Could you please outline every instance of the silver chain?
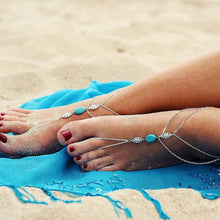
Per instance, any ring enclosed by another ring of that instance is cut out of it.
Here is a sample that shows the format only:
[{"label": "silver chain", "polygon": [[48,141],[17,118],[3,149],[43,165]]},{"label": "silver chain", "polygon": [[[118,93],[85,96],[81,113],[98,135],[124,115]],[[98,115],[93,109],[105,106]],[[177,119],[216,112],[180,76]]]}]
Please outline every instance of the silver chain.
[{"label": "silver chain", "polygon": [[102,103],[98,104],[93,104],[93,105],[91,104],[94,99],[93,97],[88,103],[86,110],[89,116],[92,118],[94,117],[90,112],[90,110],[94,110],[100,108],[98,107],[102,107],[106,109],[116,115],[120,115],[119,114],[108,107],[104,105],[105,103],[117,93],[119,93],[117,92],[121,90],[120,89],[118,90],[114,90],[116,91],[112,92],[110,96],[109,96],[105,99],[104,100]]},{"label": "silver chain", "polygon": [[[116,90],[110,93],[110,96],[106,97],[100,104],[92,104],[93,100],[96,98],[94,97],[91,99],[89,101],[86,108],[85,109],[85,110],[92,119],[94,117],[91,113],[90,111],[95,110],[101,107],[102,107],[108,110],[114,114],[116,115],[120,115],[114,111],[106,106],[104,104],[117,93],[121,90],[119,89],[117,90]],[[73,112],[70,112],[66,113],[59,117],[54,120],[64,119],[68,118],[75,114],[74,110]]]},{"label": "silver chain", "polygon": [[[195,114],[202,110],[209,108],[211,107],[203,107],[201,108],[191,108],[183,109],[178,112],[171,117],[166,124],[161,135],[158,136],[158,139],[165,149],[175,157],[180,160],[186,163],[201,165],[210,164],[216,162],[220,160],[220,157],[215,155],[210,154],[194,146],[183,139],[176,134],[187,120]],[[215,159],[205,162],[197,162],[189,161],[180,157],[173,152],[162,142],[161,138],[165,139],[167,139],[162,137],[163,135],[163,134],[167,133],[166,131],[168,126],[175,117],[185,110],[195,110],[186,117],[179,125],[176,130],[173,133],[169,133],[173,136],[174,136],[179,140],[191,148],[205,155],[210,157],[215,158]]]},{"label": "silver chain", "polygon": [[[104,105],[105,103],[117,93],[122,89],[117,89],[119,90],[115,90],[109,94],[111,95],[109,96],[102,101],[101,104],[91,104],[95,97],[89,100],[87,107],[86,106],[85,110],[91,118],[95,117],[90,113],[90,110],[95,110],[99,108],[100,107],[102,107],[108,110],[114,114],[116,115],[120,115],[108,107]],[[55,121],[57,121],[61,119],[65,119],[69,118],[73,115],[75,114],[74,110],[73,112],[69,112],[65,113],[61,116],[58,116],[56,117],[43,120],[40,121],[38,125],[35,125],[34,129],[28,131],[27,134],[31,135],[32,134],[38,129],[44,127],[49,124]]]},{"label": "silver chain", "polygon": [[[186,163],[198,165],[203,165],[210,164],[216,162],[220,160],[220,157],[215,155],[210,154],[194,146],[183,139],[176,134],[187,120],[191,117],[198,112],[202,110],[211,107],[204,107],[202,108],[191,108],[183,109],[178,112],[171,117],[166,124],[161,134],[157,136],[157,138],[161,145],[171,154],[178,159]],[[188,146],[197,151],[205,155],[211,157],[216,159],[204,162],[196,162],[187,160],[183,158],[182,158],[169,149],[161,139],[168,139],[174,136],[179,140]],[[119,143],[111,144],[100,148],[105,148],[112,147],[127,143],[133,143],[137,144],[142,143],[145,139],[141,137],[136,137],[132,139],[126,139],[108,138],[98,137],[94,137],[94,138],[102,140],[112,141],[116,141]],[[187,110],[195,110],[186,117],[179,125],[176,130],[172,133],[166,132],[168,126],[175,117],[181,113]]]}]

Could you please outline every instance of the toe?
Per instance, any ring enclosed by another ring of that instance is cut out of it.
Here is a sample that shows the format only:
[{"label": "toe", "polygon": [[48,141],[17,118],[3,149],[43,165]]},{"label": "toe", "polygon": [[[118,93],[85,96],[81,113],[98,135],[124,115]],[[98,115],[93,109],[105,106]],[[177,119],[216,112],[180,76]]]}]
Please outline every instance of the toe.
[{"label": "toe", "polygon": [[67,151],[70,156],[74,156],[82,154],[86,152],[92,151],[97,149],[101,147],[106,145],[105,141],[94,138],[90,138],[83,141],[74,143],[67,146]]},{"label": "toe", "polygon": [[42,154],[42,144],[37,142],[35,143],[33,142],[33,138],[26,134],[16,135],[9,135],[1,133],[0,134],[0,152],[6,155],[18,158],[19,157],[27,156],[36,155]]},{"label": "toe", "polygon": [[96,171],[103,169],[105,167],[107,167],[113,165],[113,161],[112,161],[111,157],[107,156],[106,157],[102,157],[89,161],[88,162],[81,165],[82,169],[86,171],[91,171],[98,170]]},{"label": "toe", "polygon": [[1,120],[8,121],[17,121],[26,122],[26,118],[22,117],[20,117],[12,115],[3,115],[5,116],[0,116],[0,122]]},{"label": "toe", "polygon": [[13,156],[15,154],[13,149],[15,149],[11,146],[10,145],[10,139],[14,136],[8,135],[7,135],[0,133],[0,152],[4,154],[9,156]]},{"label": "toe", "polygon": [[33,111],[25,109],[19,108],[13,108],[8,111],[10,111],[17,112],[25,114],[28,114],[32,112]]},{"label": "toe", "polygon": [[66,145],[71,143],[76,142],[83,140],[87,138],[96,136],[96,130],[98,129],[93,129],[100,123],[96,122],[98,121],[98,117],[96,118],[94,118],[82,120],[78,121],[70,122],[66,124],[58,131],[57,136],[58,141],[63,145]]},{"label": "toe", "polygon": [[25,132],[29,130],[30,127],[28,123],[20,121],[0,121],[0,132],[7,133],[11,132],[16,134],[20,134]]},{"label": "toe", "polygon": [[83,154],[78,155],[74,157],[74,161],[78,164],[82,164],[95,159],[100,158],[107,156],[108,156],[106,151],[103,149],[99,149],[97,150],[92,151],[88,152],[87,152]]},{"label": "toe", "polygon": [[21,117],[27,117],[28,114],[26,113],[15,111],[8,110],[8,111],[3,112],[2,111],[1,116],[8,116],[6,115]]}]

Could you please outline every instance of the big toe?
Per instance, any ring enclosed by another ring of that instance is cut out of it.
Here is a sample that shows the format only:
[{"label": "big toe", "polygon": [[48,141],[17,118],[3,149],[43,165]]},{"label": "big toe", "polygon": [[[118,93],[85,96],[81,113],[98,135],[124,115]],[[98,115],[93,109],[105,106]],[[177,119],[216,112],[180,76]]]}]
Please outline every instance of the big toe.
[{"label": "big toe", "polygon": [[18,156],[25,155],[24,147],[25,146],[26,147],[25,150],[28,150],[26,145],[24,144],[28,145],[30,144],[25,143],[25,140],[22,135],[8,135],[0,133],[0,149],[1,153],[2,153],[9,156]]},{"label": "big toe", "polygon": [[96,118],[94,118],[82,120],[78,121],[70,122],[66,124],[59,130],[57,134],[57,138],[60,143],[61,144],[65,146],[71,143],[78,142],[85,139],[92,137],[94,137],[97,135],[98,127],[97,129],[98,123],[98,117]]}]

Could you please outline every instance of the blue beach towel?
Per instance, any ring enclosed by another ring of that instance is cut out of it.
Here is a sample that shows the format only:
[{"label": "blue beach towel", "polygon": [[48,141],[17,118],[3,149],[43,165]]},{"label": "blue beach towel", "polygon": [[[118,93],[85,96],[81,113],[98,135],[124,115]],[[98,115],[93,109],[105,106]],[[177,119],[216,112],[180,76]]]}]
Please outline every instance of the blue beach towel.
[{"label": "blue beach towel", "polygon": [[[65,148],[57,153],[49,155],[35,156],[27,157],[20,159],[0,158],[0,186],[7,186],[11,188],[19,199],[24,202],[46,204],[45,202],[36,200],[24,187],[36,187],[41,189],[53,200],[61,200],[53,195],[51,191],[59,191],[69,193],[80,196],[82,195],[95,196],[103,196],[111,202],[117,213],[117,209],[123,209],[127,217],[132,217],[131,211],[122,202],[114,200],[105,193],[122,189],[135,189],[141,192],[145,198],[153,202],[159,213],[161,218],[166,219],[170,218],[163,211],[158,201],[154,199],[144,190],[151,189],[180,188],[190,188],[199,191],[204,198],[211,199],[216,199],[220,197],[220,164],[200,166],[184,164],[170,167],[151,170],[126,172],[122,171],[110,172],[82,172],[80,168],[76,165],[68,155]],[[99,95],[105,94],[117,89],[130,85],[132,83],[124,81],[107,83],[102,84],[95,81],[90,84],[88,88],[77,90],[73,90],[67,89],[56,92],[54,94],[29,101],[22,106],[22,108],[31,109],[39,109],[55,107],[65,105],[76,102]],[[62,202],[80,202],[75,199]]]}]

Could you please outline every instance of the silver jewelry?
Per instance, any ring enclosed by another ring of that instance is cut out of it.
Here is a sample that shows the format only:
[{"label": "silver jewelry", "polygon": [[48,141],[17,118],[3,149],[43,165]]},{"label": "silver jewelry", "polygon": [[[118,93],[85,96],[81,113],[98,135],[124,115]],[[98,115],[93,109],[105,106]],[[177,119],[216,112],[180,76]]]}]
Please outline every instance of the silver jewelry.
[{"label": "silver jewelry", "polygon": [[[123,144],[130,143],[139,144],[145,141],[145,142],[150,143],[154,143],[157,139],[163,147],[171,154],[175,157],[183,162],[191,164],[200,165],[204,165],[214,163],[220,160],[220,156],[213,155],[198,148],[189,143],[182,138],[177,135],[177,133],[186,121],[192,116],[198,112],[204,109],[205,109],[209,107],[205,107],[201,108],[190,108],[181,110],[175,114],[169,119],[164,128],[161,134],[157,136],[154,134],[148,134],[145,138],[139,137],[135,137],[132,139],[122,139],[112,138],[94,137],[94,138],[102,140],[112,141],[116,141],[117,143],[109,145],[100,148],[105,148],[117,146]],[[189,147],[209,157],[214,158],[212,160],[204,162],[196,162],[187,160],[179,156],[169,149],[165,143],[161,140],[165,140],[173,137],[175,137],[183,143],[187,145]],[[179,125],[175,131],[171,133],[166,131],[168,126],[174,118],[182,112],[187,110],[195,110],[186,117]]]},{"label": "silver jewelry", "polygon": [[65,113],[61,116],[56,118],[55,120],[64,119],[66,119],[70,117],[75,114],[76,115],[80,115],[84,113],[85,112],[87,112],[90,117],[95,117],[91,114],[90,110],[91,111],[95,110],[101,107],[105,108],[106,109],[116,115],[120,115],[114,111],[106,106],[104,104],[119,91],[117,90],[113,92],[112,92],[110,96],[105,99],[104,100],[102,103],[98,104],[92,104],[92,101],[95,99],[93,98],[89,101],[87,106],[86,108],[84,107],[79,107],[77,108],[72,112]]},{"label": "silver jewelry", "polygon": [[93,101],[95,97],[89,100],[87,107],[80,107],[76,108],[73,112],[69,112],[65,113],[62,115],[54,118],[50,118],[45,120],[41,120],[36,122],[34,122],[38,124],[34,126],[34,129],[31,129],[27,132],[29,135],[35,132],[36,130],[37,129],[46,126],[46,125],[51,123],[55,121],[57,121],[61,119],[65,119],[69,118],[73,115],[80,115],[86,112],[87,112],[89,116],[93,118],[94,117],[91,113],[90,111],[92,111],[96,110],[101,107],[104,108],[109,111],[116,115],[120,115],[118,113],[106,106],[105,107],[105,103],[117,93],[121,90],[119,89],[120,90],[116,90],[110,93],[110,95],[106,98],[99,104],[92,104]]}]

